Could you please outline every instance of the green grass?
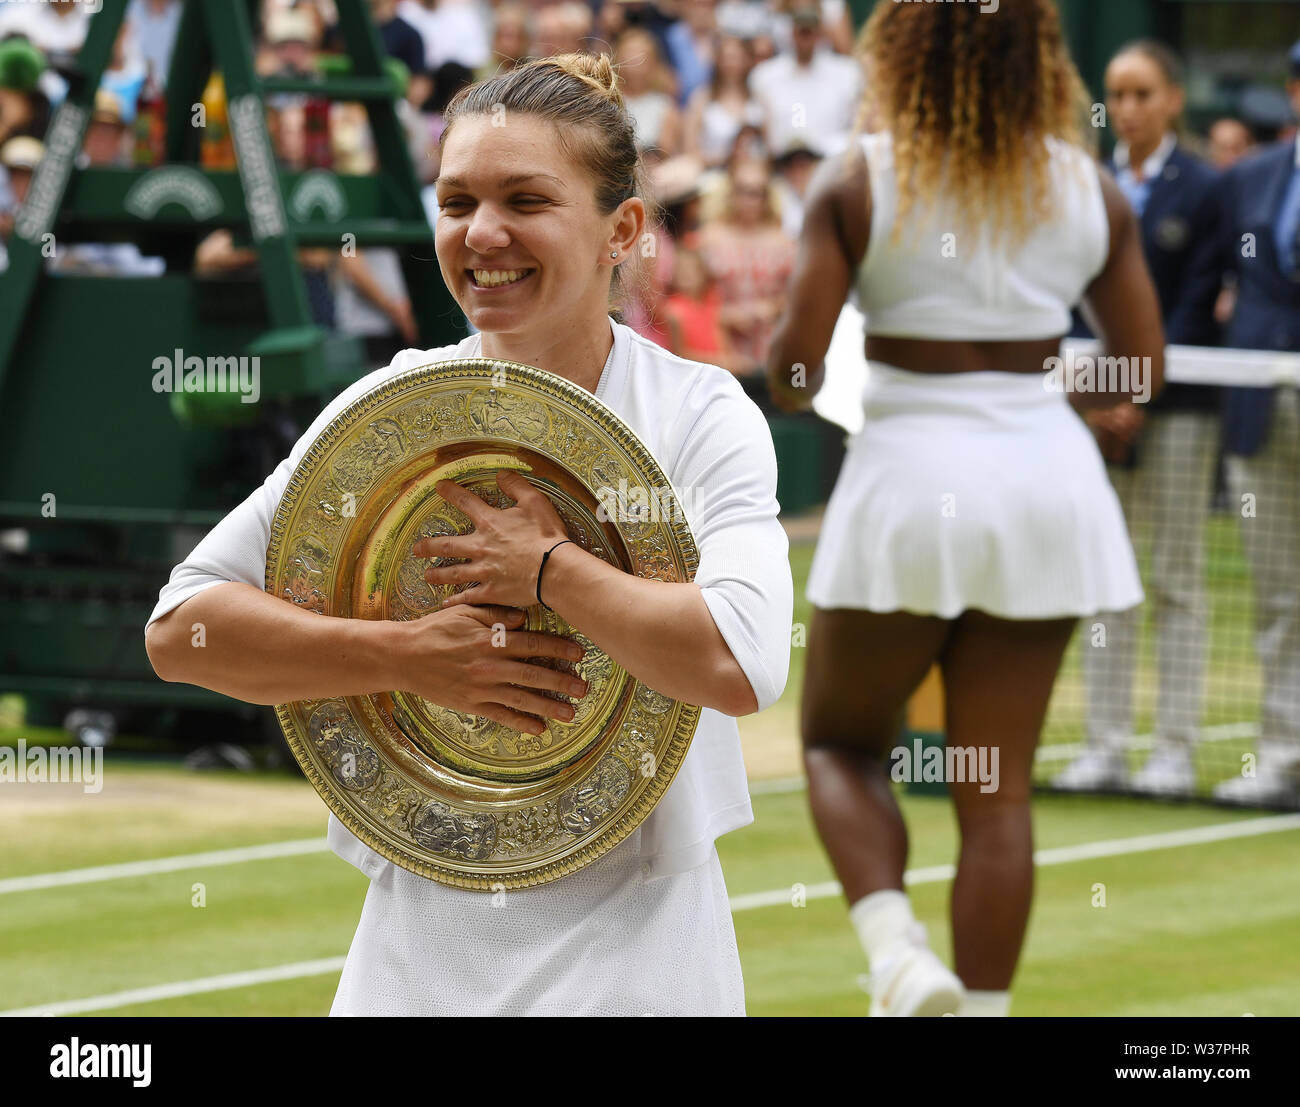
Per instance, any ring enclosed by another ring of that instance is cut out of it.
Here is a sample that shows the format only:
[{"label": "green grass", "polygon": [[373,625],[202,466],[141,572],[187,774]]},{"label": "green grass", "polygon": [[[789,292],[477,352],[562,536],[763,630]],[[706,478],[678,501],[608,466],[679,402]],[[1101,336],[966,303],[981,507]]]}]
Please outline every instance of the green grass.
[{"label": "green grass", "polygon": [[[1299,833],[1288,833],[1038,868],[1035,912],[1014,993],[1017,1015],[1300,1014],[1300,954],[1292,940],[1300,907],[1300,882],[1293,865]],[[736,920],[751,1014],[862,1014],[866,1004],[854,980],[866,965],[839,898],[737,913]],[[721,842],[720,851],[732,893],[826,880],[831,874],[815,844],[801,795],[760,797],[757,824]],[[1119,799],[1052,797],[1038,801],[1036,838],[1038,849],[1181,829],[1219,820],[1203,808],[1155,806]],[[954,860],[956,840],[949,808],[942,799],[904,797],[913,847],[910,866],[920,867]],[[945,956],[950,944],[946,883],[929,883],[911,888],[913,906]],[[1095,884],[1106,885],[1106,907],[1093,907]]]},{"label": "green grass", "polygon": [[[1209,650],[1207,660],[1203,726],[1257,722],[1259,715],[1260,677],[1253,644],[1253,606],[1249,572],[1240,541],[1237,518],[1230,514],[1215,514],[1209,519],[1206,532],[1206,579],[1209,616]],[[1092,620],[1083,620],[1058,677],[1043,737],[1043,745],[1082,740],[1086,702],[1080,658],[1081,645]],[[1154,724],[1158,684],[1152,604],[1144,606],[1139,653],[1139,662],[1134,684],[1135,725],[1137,733],[1150,733]],[[1230,741],[1208,744],[1202,748],[1202,763],[1220,771],[1210,771],[1215,780],[1239,769],[1239,756],[1250,744]],[[1139,558],[1146,592],[1151,599],[1149,558]]]},{"label": "green grass", "polygon": [[[1030,1015],[1300,1015],[1300,876],[1294,862],[1300,831],[1039,868],[1035,908],[1015,990],[1014,1014]],[[368,884],[363,876],[328,852],[0,896],[0,1011],[346,954]],[[0,878],[323,835],[326,810],[305,782],[287,775],[197,774],[109,755],[104,793],[91,797],[70,786],[17,785],[0,808]],[[864,1014],[868,1003],[855,980],[867,968],[838,897],[737,912],[735,918],[751,1014]],[[756,795],[756,823],[718,842],[732,895],[816,885],[834,877],[811,825],[803,792]],[[1258,676],[1251,649],[1248,580],[1232,517],[1211,521],[1210,559],[1213,641],[1206,723],[1256,719]],[[1036,842],[1040,849],[1223,823],[1253,816],[1194,805],[1163,805],[1129,799],[1043,796],[1036,801]],[[338,976],[323,975],[112,1009],[112,1015],[317,1015],[329,1010]],[[915,868],[951,862],[958,847],[950,809],[943,799],[903,795]],[[793,745],[805,650],[793,649],[788,688],[778,705],[741,726],[746,741]],[[1048,743],[1080,740],[1083,702],[1076,647],[1066,662],[1044,738]],[[946,882],[913,886],[913,905],[945,957],[949,948]],[[1139,730],[1150,728],[1156,672],[1148,627],[1137,681]],[[60,740],[58,731],[27,731],[12,699],[0,704],[0,742]],[[796,584],[795,623],[809,622],[803,587],[814,549],[803,543],[790,551]],[[1211,756],[1226,767],[1249,742],[1219,742]],[[1092,906],[1096,884],[1105,884],[1107,906]],[[202,884],[206,906],[193,906],[194,885]]]},{"label": "green grass", "polygon": [[[1241,546],[1238,520],[1232,513],[1211,515],[1205,533],[1209,640],[1202,726],[1257,723],[1259,717],[1260,675],[1254,649],[1253,626],[1254,606],[1248,566]],[[1092,620],[1082,620],[1056,683],[1042,739],[1043,747],[1083,741],[1086,700],[1080,654]],[[1158,686],[1152,605],[1144,605],[1134,689],[1135,733],[1150,734],[1154,726]],[[1204,742],[1196,753],[1203,790],[1240,770],[1241,754],[1254,749],[1249,738]],[[811,613],[803,594],[814,546],[802,542],[791,547],[791,564],[796,586],[794,622],[807,626]],[[787,725],[795,727],[798,692],[802,685],[806,650],[792,649],[790,678],[784,697],[770,710]],[[1041,782],[1063,767],[1065,761],[1042,761],[1036,775]],[[1149,600],[1151,596],[1149,555],[1143,550],[1138,560]]]},{"label": "green grass", "polygon": [[[1300,831],[1039,868],[1035,913],[1015,993],[1016,1014],[1300,1014],[1300,951],[1294,942],[1300,892],[1294,857]],[[345,954],[368,886],[364,877],[328,852],[0,896],[0,1010]],[[115,836],[125,841],[120,860],[322,833],[325,811],[305,783],[216,773],[201,779],[222,789],[194,803],[174,835],[157,825],[151,801],[106,817],[87,796],[83,822],[41,822],[42,865],[55,870],[86,865],[88,839],[96,839],[95,861],[110,859]],[[862,1014],[867,1003],[855,980],[866,966],[838,897],[743,911],[735,915],[751,1014]],[[816,885],[833,877],[812,828],[803,792],[756,796],[756,823],[721,840],[720,852],[732,895]],[[1125,799],[1045,797],[1036,804],[1039,849],[1172,830],[1247,817],[1190,806],[1153,805]],[[327,974],[114,1009],[106,1014],[321,1014],[327,1012],[337,977]],[[956,841],[950,809],[942,799],[903,796],[913,844],[913,868],[953,861]],[[195,777],[178,770],[118,768],[110,767],[107,803],[115,791],[186,787]],[[914,885],[913,903],[940,951],[947,952],[946,883]],[[226,791],[244,794],[242,831],[203,838],[194,833]],[[23,850],[0,854],[0,879],[34,871]],[[263,824],[258,804],[270,797],[284,810]],[[1091,906],[1097,883],[1106,885],[1107,907]],[[206,906],[193,906],[195,884],[202,884]]]}]

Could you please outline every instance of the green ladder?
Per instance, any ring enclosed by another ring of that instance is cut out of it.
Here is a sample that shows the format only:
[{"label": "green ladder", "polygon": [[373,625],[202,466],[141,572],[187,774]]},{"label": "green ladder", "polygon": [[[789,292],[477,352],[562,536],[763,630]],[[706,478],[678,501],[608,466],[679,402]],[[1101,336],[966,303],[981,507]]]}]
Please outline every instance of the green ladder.
[{"label": "green ladder", "polygon": [[[263,396],[280,398],[329,397],[358,376],[364,362],[357,340],[328,333],[313,322],[297,251],[300,246],[401,246],[402,266],[422,344],[427,348],[457,341],[467,333],[463,318],[441,278],[412,160],[393,104],[400,94],[384,67],[384,54],[364,0],[336,0],[340,26],[352,70],[341,76],[260,79],[255,72],[252,30],[256,0],[185,0],[166,95],[166,165],[149,169],[75,168],[102,77],[129,0],[104,0],[93,18],[67,96],[54,115],[45,138],[46,154],[36,171],[9,245],[9,268],[0,277],[0,390],[41,283],[48,236],[83,241],[133,241],[184,265],[200,237],[223,226],[250,239],[257,252],[270,328],[243,352],[261,357]],[[349,176],[318,169],[298,173],[278,171],[265,121],[264,96],[292,92],[365,104],[379,166],[374,176]],[[199,167],[200,130],[191,124],[191,113],[215,67],[225,79],[238,172],[212,171]],[[237,404],[226,407],[232,419],[241,414]]]}]

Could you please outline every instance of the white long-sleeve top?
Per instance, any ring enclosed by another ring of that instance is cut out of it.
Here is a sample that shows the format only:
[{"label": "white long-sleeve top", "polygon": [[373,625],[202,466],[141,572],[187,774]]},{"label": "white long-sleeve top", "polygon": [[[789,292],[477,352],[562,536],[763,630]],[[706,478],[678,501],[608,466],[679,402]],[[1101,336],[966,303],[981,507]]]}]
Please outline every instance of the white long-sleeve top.
[{"label": "white long-sleeve top", "polygon": [[[788,674],[793,596],[786,535],[777,518],[775,451],[765,419],[729,371],[673,355],[610,318],[614,342],[595,394],[641,438],[675,489],[700,553],[695,580],[718,628],[753,688],[760,711],[774,703],[783,692]],[[736,719],[705,707],[689,751],[673,783],[642,826],[638,842],[647,879],[690,870],[710,858],[715,838],[753,821]],[[396,373],[438,361],[482,356],[479,333],[454,346],[400,352],[391,364],[353,383],[327,406],[262,485],[212,529],[170,576],[150,617],[150,624],[208,587],[237,580],[262,589],[272,522],[290,476],[317,436],[349,404]],[[375,880],[391,864],[360,841],[331,814],[327,839],[334,852]]]}]

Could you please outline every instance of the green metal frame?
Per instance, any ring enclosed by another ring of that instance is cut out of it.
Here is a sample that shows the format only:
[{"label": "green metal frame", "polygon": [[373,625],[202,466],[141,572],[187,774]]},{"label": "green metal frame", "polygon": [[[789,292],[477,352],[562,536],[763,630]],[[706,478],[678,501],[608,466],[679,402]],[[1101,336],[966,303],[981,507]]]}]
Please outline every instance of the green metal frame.
[{"label": "green metal frame", "polygon": [[[293,333],[293,342],[265,337],[249,349],[289,349],[303,363],[283,375],[295,388],[313,379],[327,391],[334,386],[338,357],[323,352],[333,337],[314,326],[296,253],[300,246],[340,246],[348,233],[359,246],[404,246],[402,265],[422,343],[430,347],[456,341],[467,333],[434,259],[433,237],[422,206],[416,173],[394,104],[398,93],[383,66],[384,54],[363,0],[337,0],[340,27],[352,67],[351,75],[314,79],[259,78],[254,68],[252,15],[256,0],[185,0],[168,84],[166,166],[185,166],[220,202],[218,212],[198,215],[174,204],[143,216],[127,210],[126,197],[156,170],[74,169],[95,96],[127,7],[127,0],[103,0],[103,9],[93,17],[70,92],[50,123],[46,156],[34,175],[29,203],[10,246],[10,269],[0,276],[0,298],[8,309],[0,318],[0,389],[42,276],[44,236],[105,241],[156,237],[160,230],[204,231],[225,226],[250,235],[256,250],[272,329]],[[286,199],[306,175],[277,170],[262,106],[267,92],[308,92],[327,99],[364,101],[375,144],[379,169],[373,177],[328,174],[332,185],[346,200],[345,218],[295,220],[286,209]],[[239,173],[199,169],[199,132],[189,118],[214,66],[224,74]],[[278,366],[263,364],[274,391]]]},{"label": "green metal frame", "polygon": [[91,114],[94,98],[124,14],[127,0],[106,0],[101,11],[92,18],[85,43],[78,57],[81,78],[73,81],[65,99],[53,115],[45,138],[46,154],[35,171],[25,203],[8,244],[9,268],[0,277],[0,303],[6,304],[6,311],[0,314],[0,388],[43,269],[45,236],[52,232]]},{"label": "green metal frame", "polygon": [[[75,162],[129,0],[105,0],[92,20],[65,99],[46,135],[46,150],[8,246],[9,267],[0,277],[0,499],[0,526],[24,526],[31,537],[27,558],[5,556],[0,591],[0,691],[27,694],[30,714],[53,720],[48,709],[61,702],[203,706],[245,717],[250,709],[214,692],[157,681],[144,654],[142,628],[181,538],[207,528],[252,489],[229,469],[235,424],[248,408],[215,408],[216,421],[198,426],[141,378],[155,354],[183,345],[186,353],[237,352],[261,356],[262,400],[309,418],[365,368],[360,342],[314,325],[296,252],[301,246],[342,246],[346,233],[360,246],[398,246],[422,344],[432,348],[464,337],[463,317],[443,284],[410,153],[394,106],[397,96],[365,0],[335,0],[351,72],[312,79],[259,79],[254,67],[255,0],[185,0],[167,88],[165,166],[152,169],[77,168]],[[265,120],[266,94],[303,91],[326,99],[365,102],[379,165],[372,177],[277,169]],[[169,260],[169,272],[159,279],[46,275],[42,247],[52,233],[60,243],[128,241]],[[200,133],[190,118],[215,67],[225,77],[238,172],[209,171],[199,165]],[[256,249],[260,283],[195,279],[191,264],[198,241],[223,226]],[[338,205],[295,206],[295,197],[312,185],[325,186]],[[43,518],[41,496],[44,489],[58,490],[58,518]]]}]

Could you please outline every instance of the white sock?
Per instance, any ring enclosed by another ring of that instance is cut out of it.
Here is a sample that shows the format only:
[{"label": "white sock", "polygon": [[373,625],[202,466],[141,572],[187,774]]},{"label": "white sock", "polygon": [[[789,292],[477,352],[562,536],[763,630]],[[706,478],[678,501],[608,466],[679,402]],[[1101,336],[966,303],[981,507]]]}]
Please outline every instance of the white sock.
[{"label": "white sock", "polygon": [[967,990],[963,1001],[956,1013],[958,1017],[1005,1017],[1009,1015],[1010,997],[1009,991],[989,991]]},{"label": "white sock", "polygon": [[892,948],[903,942],[912,941],[917,925],[906,892],[887,888],[865,896],[851,906],[849,914],[870,963],[875,966]]}]

